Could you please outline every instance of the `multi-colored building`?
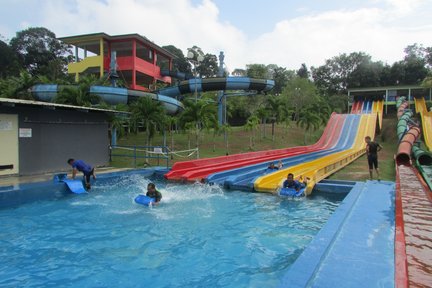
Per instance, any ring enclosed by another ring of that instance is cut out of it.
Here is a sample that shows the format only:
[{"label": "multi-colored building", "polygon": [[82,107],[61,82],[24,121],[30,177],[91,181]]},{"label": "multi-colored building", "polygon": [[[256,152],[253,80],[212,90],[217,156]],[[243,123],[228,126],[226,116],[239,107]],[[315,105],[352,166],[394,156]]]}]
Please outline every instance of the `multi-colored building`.
[{"label": "multi-colored building", "polygon": [[118,77],[125,82],[128,88],[136,90],[149,91],[154,89],[157,82],[167,83],[171,83],[171,78],[167,76],[162,76],[161,69],[166,70],[171,70],[173,60],[176,56],[142,36],[138,34],[131,34],[111,36],[105,33],[95,33],[93,34],[79,35],[59,38],[61,41],[74,47],[74,62],[68,65],[68,73],[75,75],[77,81],[82,74],[95,74],[102,78],[108,75],[112,69],[110,69],[111,55],[116,55],[117,71]]}]

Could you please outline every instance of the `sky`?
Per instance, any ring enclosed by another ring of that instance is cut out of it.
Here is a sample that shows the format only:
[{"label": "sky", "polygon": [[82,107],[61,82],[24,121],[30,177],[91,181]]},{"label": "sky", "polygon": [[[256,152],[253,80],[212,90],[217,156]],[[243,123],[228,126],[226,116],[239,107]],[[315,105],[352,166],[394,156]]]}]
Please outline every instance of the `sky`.
[{"label": "sky", "polygon": [[244,69],[249,64],[273,64],[290,69],[299,69],[302,63],[316,67],[325,64],[325,60],[343,53],[364,52],[372,56],[372,61],[382,61],[390,65],[404,58],[404,48],[415,43],[428,47],[432,47],[432,0],[251,0],[0,0],[0,40],[7,41],[14,37],[16,32],[31,27],[45,27],[61,37],[102,32],[112,35],[137,33],[146,37],[158,45],[174,45],[186,54],[187,48],[197,45],[206,53],[218,55],[220,51],[224,51],[226,68],[231,71],[237,68]]}]

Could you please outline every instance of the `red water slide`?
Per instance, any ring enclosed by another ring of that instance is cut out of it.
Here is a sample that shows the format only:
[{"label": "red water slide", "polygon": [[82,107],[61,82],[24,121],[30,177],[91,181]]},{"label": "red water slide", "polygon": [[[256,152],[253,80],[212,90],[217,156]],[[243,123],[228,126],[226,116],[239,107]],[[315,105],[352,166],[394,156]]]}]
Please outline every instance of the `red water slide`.
[{"label": "red water slide", "polygon": [[274,160],[278,160],[284,158],[292,156],[330,148],[336,144],[345,119],[344,115],[333,113],[330,118],[328,123],[320,139],[315,144],[307,146],[300,146],[275,150],[252,152],[212,158],[207,158],[195,160],[179,162],[174,164],[170,172],[164,175],[167,180],[187,181],[192,181],[201,180],[210,174],[222,171]]},{"label": "red water slide", "polygon": [[351,113],[352,114],[358,114],[358,108],[360,104],[360,103],[359,101],[355,101],[352,106]]}]

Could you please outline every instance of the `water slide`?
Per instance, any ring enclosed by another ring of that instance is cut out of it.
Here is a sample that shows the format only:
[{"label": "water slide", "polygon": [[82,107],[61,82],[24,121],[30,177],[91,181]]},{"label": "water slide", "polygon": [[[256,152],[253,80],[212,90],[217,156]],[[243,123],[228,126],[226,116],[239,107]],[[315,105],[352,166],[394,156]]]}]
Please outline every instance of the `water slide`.
[{"label": "water slide", "polygon": [[363,101],[355,101],[353,104],[351,111],[351,114],[360,114],[361,108],[362,110]]},{"label": "water slide", "polygon": [[[329,143],[317,150],[304,153],[300,155],[286,155],[285,158],[281,158],[283,165],[283,169],[286,170],[295,165],[311,161],[351,147],[354,136],[357,132],[358,125],[361,115],[346,114],[338,115],[340,119],[337,123],[338,125],[332,135],[333,137]],[[251,166],[248,166],[213,174],[207,177],[207,182],[222,185],[226,188],[252,191],[254,188],[254,183],[257,178],[275,172],[266,170],[268,163],[262,163]],[[328,125],[333,125],[330,121]]]},{"label": "water slide", "polygon": [[[405,119],[411,115],[409,111],[405,111],[399,118],[397,130],[400,141],[397,154],[395,158],[396,166],[396,201],[395,262],[397,267],[395,281],[398,287],[406,287],[410,286],[421,287],[428,287],[432,281],[432,273],[430,273],[432,249],[430,245],[432,238],[430,231],[430,227],[432,227],[432,192],[423,179],[427,179],[428,175],[423,174],[423,178],[417,170],[412,165],[411,151],[413,152],[417,162],[423,162],[425,154],[419,148],[414,145],[420,135],[420,129],[415,126],[409,126],[409,119]],[[397,102],[398,107],[406,107],[406,101],[401,100]],[[415,107],[421,109],[417,104],[422,104],[417,102]],[[402,132],[405,124],[405,133]]]},{"label": "water slide", "polygon": [[316,151],[328,146],[330,142],[334,141],[335,137],[335,130],[341,123],[341,116],[335,113],[333,113],[320,139],[315,144],[307,146],[301,146],[289,148],[266,151],[251,152],[220,157],[199,159],[195,160],[178,162],[174,164],[170,172],[164,175],[167,180],[184,181],[201,181],[206,177],[211,174],[218,172],[263,162],[278,160],[285,157],[306,153],[309,151]]},{"label": "water slide", "polygon": [[328,155],[309,162],[304,163],[291,167],[288,169],[283,169],[268,175],[260,177],[254,182],[254,190],[262,192],[275,192],[282,184],[288,173],[292,173],[295,175],[302,175],[310,178],[305,191],[306,195],[309,195],[312,191],[315,184],[344,167],[365,153],[365,149],[366,145],[364,139],[367,135],[371,136],[375,134],[376,122],[376,114],[363,114],[361,117],[357,132],[355,138],[354,143],[350,149]]},{"label": "water slide", "polygon": [[[255,79],[246,77],[227,77],[225,78],[210,78],[202,79],[198,78],[189,80],[181,81],[178,86],[173,86],[162,89],[155,93],[151,93],[123,88],[102,86],[90,86],[90,93],[99,96],[104,101],[112,105],[121,104],[127,104],[141,97],[148,97],[162,103],[168,114],[175,114],[182,111],[184,108],[182,103],[173,97],[188,93],[212,91],[225,90],[252,90],[260,92],[266,92],[270,90],[274,87],[274,80]],[[50,84],[40,84],[32,87],[32,94],[35,99],[40,101],[51,102],[57,95],[62,86]]]},{"label": "water slide", "polygon": [[427,112],[427,107],[425,101],[426,100],[423,97],[419,98],[414,98],[416,112],[420,114],[422,126],[422,130],[424,141],[425,144],[429,151],[432,151],[432,112],[428,111]]}]

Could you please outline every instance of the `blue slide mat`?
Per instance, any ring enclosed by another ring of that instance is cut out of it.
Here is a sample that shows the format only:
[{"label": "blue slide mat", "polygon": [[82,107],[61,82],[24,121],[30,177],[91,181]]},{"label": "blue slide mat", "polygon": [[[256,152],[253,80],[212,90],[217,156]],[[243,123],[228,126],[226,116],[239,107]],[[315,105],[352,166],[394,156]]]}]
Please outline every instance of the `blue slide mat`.
[{"label": "blue slide mat", "polygon": [[84,188],[83,184],[81,180],[68,180],[66,179],[62,181],[67,185],[71,192],[75,193],[76,194],[80,194],[87,193],[87,192]]}]

